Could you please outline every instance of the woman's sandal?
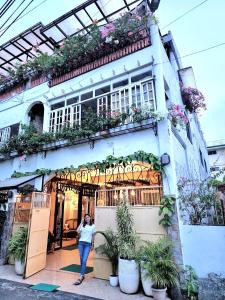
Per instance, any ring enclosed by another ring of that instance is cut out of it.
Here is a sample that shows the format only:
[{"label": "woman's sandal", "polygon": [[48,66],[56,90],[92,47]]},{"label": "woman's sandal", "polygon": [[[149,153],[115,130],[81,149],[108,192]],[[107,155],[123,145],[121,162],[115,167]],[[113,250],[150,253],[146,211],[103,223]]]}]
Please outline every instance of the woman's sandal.
[{"label": "woman's sandal", "polygon": [[74,285],[79,285],[83,282],[84,278],[83,276],[82,278],[78,278],[76,282],[75,281]]}]

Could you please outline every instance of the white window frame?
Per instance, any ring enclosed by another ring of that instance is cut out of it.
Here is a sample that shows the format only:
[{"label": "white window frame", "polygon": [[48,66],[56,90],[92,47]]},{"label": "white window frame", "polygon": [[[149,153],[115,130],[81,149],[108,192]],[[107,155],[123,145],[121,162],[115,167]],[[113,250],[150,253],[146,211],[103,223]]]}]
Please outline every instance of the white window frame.
[{"label": "white window frame", "polygon": [[[154,86],[154,82],[151,76],[144,78],[137,82],[131,83],[131,77],[141,74],[144,70],[141,72],[136,73],[131,73],[129,77],[114,78],[110,83],[110,92],[96,96],[92,98],[81,101],[81,94],[84,94],[84,90],[78,94],[75,95],[79,97],[78,103],[73,104],[57,109],[51,111],[50,114],[49,127],[49,131],[53,132],[57,132],[61,130],[67,122],[72,128],[74,124],[75,125],[81,125],[81,104],[93,100],[97,101],[97,114],[99,114],[103,111],[108,111],[115,112],[123,113],[124,112],[128,113],[132,105],[134,104],[132,98],[132,91],[136,86],[140,86],[140,103],[135,103],[136,107],[144,108],[149,105],[149,109],[156,110],[156,103]],[[145,101],[144,96],[144,85],[151,85],[152,98],[148,97],[148,101]],[[124,79],[128,79],[128,84],[124,86],[117,88],[113,88],[113,86],[116,82],[126,80]],[[116,108],[113,97],[118,96],[118,102]],[[123,101],[124,97],[124,93],[128,99],[124,105]],[[93,95],[95,95],[95,90],[101,87],[99,86],[94,87]],[[62,115],[57,117],[61,110]],[[78,111],[74,114],[75,109]],[[77,118],[73,117],[77,114]],[[67,113],[69,109],[71,111]],[[61,122],[58,120],[61,119]]]}]

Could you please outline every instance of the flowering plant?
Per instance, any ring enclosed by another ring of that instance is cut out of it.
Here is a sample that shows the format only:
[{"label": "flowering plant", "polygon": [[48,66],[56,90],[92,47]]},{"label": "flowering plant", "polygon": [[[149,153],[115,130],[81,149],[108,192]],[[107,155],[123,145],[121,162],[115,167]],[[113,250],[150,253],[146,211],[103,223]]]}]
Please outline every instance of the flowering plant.
[{"label": "flowering plant", "polygon": [[202,93],[196,88],[189,87],[187,88],[182,88],[182,94],[186,108],[192,113],[193,112],[199,112],[201,108],[202,109],[206,110],[205,98],[204,97]]},{"label": "flowering plant", "polygon": [[124,13],[117,20],[111,20],[106,24],[102,26],[97,25],[98,21],[94,20],[92,24],[88,28],[88,32],[79,29],[75,35],[67,38],[59,43],[51,56],[46,53],[43,53],[39,48],[40,44],[34,45],[32,49],[36,52],[36,57],[26,62],[22,62],[15,66],[15,70],[9,70],[10,81],[0,75],[0,92],[4,92],[8,88],[19,83],[28,81],[29,78],[42,75],[46,76],[50,75],[51,78],[59,76],[65,73],[104,56],[132,43],[142,39],[147,36],[146,28],[147,14],[141,14],[137,11]]},{"label": "flowering plant", "polygon": [[186,126],[189,122],[189,121],[183,110],[183,107],[181,105],[177,104],[173,104],[169,109],[169,116],[168,116],[174,126],[179,125],[181,127],[182,127]]},{"label": "flowering plant", "polygon": [[153,109],[148,106],[150,105],[146,105],[142,107],[137,107],[134,105],[131,106],[131,111],[130,116],[131,114],[131,119],[135,122],[140,122],[147,119],[151,118],[155,120],[155,121],[159,121],[163,120],[165,116],[164,115],[163,113],[158,112]]}]

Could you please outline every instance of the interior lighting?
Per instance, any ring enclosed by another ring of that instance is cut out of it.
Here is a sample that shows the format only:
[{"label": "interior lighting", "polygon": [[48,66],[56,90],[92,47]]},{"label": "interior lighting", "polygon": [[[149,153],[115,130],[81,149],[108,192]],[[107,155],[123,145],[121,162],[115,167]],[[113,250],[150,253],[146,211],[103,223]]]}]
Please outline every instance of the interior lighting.
[{"label": "interior lighting", "polygon": [[132,197],[135,196],[135,191],[133,190],[132,189],[131,194]]}]

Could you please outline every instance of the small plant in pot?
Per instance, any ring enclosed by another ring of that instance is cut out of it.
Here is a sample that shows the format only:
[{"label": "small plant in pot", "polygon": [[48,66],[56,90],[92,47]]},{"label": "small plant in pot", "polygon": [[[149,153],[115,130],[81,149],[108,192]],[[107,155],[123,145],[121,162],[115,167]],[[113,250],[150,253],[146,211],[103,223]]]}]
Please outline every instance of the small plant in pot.
[{"label": "small plant in pot", "polygon": [[179,277],[178,269],[175,263],[172,258],[172,243],[166,238],[162,238],[155,242],[150,242],[146,244],[144,261],[142,266],[145,272],[145,278],[151,280],[153,284],[152,289],[153,298],[157,300],[166,300],[166,291],[167,287],[177,286],[179,283],[178,277]]},{"label": "small plant in pot", "polygon": [[24,271],[25,263],[26,247],[27,241],[28,229],[23,227],[19,227],[21,228],[17,230],[10,239],[9,241],[8,248],[8,257],[11,256],[15,259],[15,268],[16,274],[21,275],[23,275]]},{"label": "small plant in pot", "polygon": [[118,231],[118,238],[119,260],[119,282],[121,291],[128,294],[132,294],[138,291],[140,277],[138,264],[136,260],[136,253],[137,235],[134,229],[134,223],[133,218],[125,191],[124,191],[116,212],[116,219]]},{"label": "small plant in pot", "polygon": [[117,270],[118,266],[118,258],[119,254],[118,249],[117,234],[116,234],[110,229],[109,229],[104,232],[102,231],[100,231],[96,232],[101,234],[105,237],[106,243],[102,244],[95,249],[98,254],[106,256],[110,261],[112,266],[112,273],[109,277],[109,281],[111,286],[117,286],[119,281],[118,280]]}]

